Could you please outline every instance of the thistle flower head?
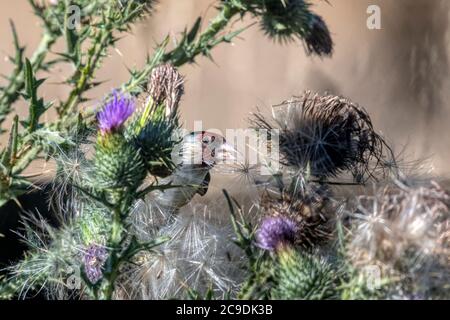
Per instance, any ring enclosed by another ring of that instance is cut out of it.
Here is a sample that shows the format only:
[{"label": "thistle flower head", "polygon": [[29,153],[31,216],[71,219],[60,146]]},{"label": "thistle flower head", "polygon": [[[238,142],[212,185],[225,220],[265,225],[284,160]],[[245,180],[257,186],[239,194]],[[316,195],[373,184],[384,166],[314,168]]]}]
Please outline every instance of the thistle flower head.
[{"label": "thistle flower head", "polygon": [[172,151],[179,141],[176,137],[178,126],[176,122],[164,119],[162,120],[148,123],[134,139],[136,146],[140,149],[144,159],[147,164],[147,168],[152,175],[161,176],[166,176],[170,174],[174,167],[172,156]]},{"label": "thistle flower head", "polygon": [[97,115],[98,125],[101,133],[104,134],[110,133],[120,129],[127,119],[131,116],[134,111],[135,106],[134,101],[132,98],[115,90],[114,90],[112,94],[112,98],[108,100],[101,111]]},{"label": "thistle flower head", "polygon": [[284,244],[294,243],[297,227],[294,221],[288,218],[281,216],[274,217],[265,217],[260,226],[257,232],[256,239],[257,237],[257,245],[261,248],[267,250],[272,251],[276,249],[280,246]]},{"label": "thistle flower head", "polygon": [[84,269],[87,276],[90,282],[94,284],[102,278],[103,272],[103,267],[106,260],[108,256],[106,248],[97,244],[91,243],[85,250],[83,257]]},{"label": "thistle flower head", "polygon": [[262,8],[262,16],[261,27],[269,37],[278,39],[282,41],[288,41],[292,39],[296,32],[297,27],[302,25],[305,21],[306,14],[308,10],[307,6],[303,0],[289,0],[285,1],[267,1]]},{"label": "thistle flower head", "polygon": [[260,205],[264,214],[273,217],[287,217],[296,223],[296,229],[294,243],[306,249],[316,247],[328,242],[332,236],[335,221],[334,216],[338,207],[329,195],[329,190],[323,187],[317,187],[313,185],[306,185],[303,190],[291,190],[284,188],[279,195],[272,191],[267,191],[263,193]]},{"label": "thistle flower head", "polygon": [[262,16],[261,24],[262,28],[269,37],[277,39],[283,42],[291,41],[296,38],[302,39],[305,44],[305,49],[308,54],[317,54],[318,56],[331,55],[333,50],[333,43],[328,28],[322,18],[309,10],[310,5],[303,0],[274,0],[261,2],[255,1],[256,10],[257,14]]},{"label": "thistle flower head", "polygon": [[330,33],[326,24],[320,16],[313,14],[309,26],[309,30],[308,30],[304,39],[304,43],[308,54],[314,53],[320,56],[327,55],[331,55],[333,51],[333,42]]},{"label": "thistle flower head", "polygon": [[373,175],[378,169],[382,168],[386,158],[393,157],[391,150],[382,137],[375,132],[370,117],[364,109],[345,98],[338,96],[313,94],[307,90],[303,95],[273,107],[274,114],[272,119],[267,119],[261,114],[256,114],[252,122],[257,128],[270,130],[279,128],[279,138],[280,162],[284,165],[308,172],[311,176],[323,177],[337,176],[341,172],[350,172],[357,182],[370,178],[377,178]]}]

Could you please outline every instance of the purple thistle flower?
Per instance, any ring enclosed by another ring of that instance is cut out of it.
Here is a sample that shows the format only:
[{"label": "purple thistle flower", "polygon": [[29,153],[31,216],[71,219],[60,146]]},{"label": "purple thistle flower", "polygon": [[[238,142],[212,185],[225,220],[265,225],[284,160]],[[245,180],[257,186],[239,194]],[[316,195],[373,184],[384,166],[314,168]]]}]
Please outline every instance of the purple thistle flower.
[{"label": "purple thistle flower", "polygon": [[263,249],[272,251],[276,249],[282,244],[294,242],[297,229],[296,223],[292,220],[288,218],[281,216],[277,216],[273,217],[266,217],[262,222],[257,232],[256,237],[258,246]]},{"label": "purple thistle flower", "polygon": [[98,245],[94,243],[90,245],[84,252],[83,261],[86,274],[91,283],[95,284],[99,280],[102,278],[103,273],[102,269],[107,259],[108,255],[106,248],[103,246]]},{"label": "purple thistle flower", "polygon": [[114,90],[112,99],[107,102],[103,108],[97,115],[98,125],[100,130],[103,134],[111,132],[121,127],[124,123],[131,115],[134,111],[135,107],[135,104],[133,99],[127,95],[119,93],[118,91]]}]

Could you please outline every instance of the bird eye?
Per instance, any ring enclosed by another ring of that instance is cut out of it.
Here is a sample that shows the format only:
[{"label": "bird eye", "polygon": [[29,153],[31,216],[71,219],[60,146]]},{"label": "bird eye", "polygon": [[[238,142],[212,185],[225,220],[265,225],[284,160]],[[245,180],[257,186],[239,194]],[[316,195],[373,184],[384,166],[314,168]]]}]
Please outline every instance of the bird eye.
[{"label": "bird eye", "polygon": [[204,136],[202,139],[202,142],[206,144],[209,144],[211,140],[212,139],[208,136]]}]

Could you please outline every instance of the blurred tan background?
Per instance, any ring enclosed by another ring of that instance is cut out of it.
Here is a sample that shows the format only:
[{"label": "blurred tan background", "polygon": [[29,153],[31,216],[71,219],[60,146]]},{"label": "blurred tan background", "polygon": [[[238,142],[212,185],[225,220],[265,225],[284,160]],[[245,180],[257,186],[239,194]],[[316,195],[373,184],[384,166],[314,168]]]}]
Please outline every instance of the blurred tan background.
[{"label": "blurred tan background", "polygon": [[[231,45],[223,44],[213,52],[215,63],[203,58],[198,59],[198,65],[185,66],[181,71],[187,76],[186,92],[182,104],[183,119],[187,128],[193,128],[193,120],[202,120],[204,128],[216,128],[220,129],[246,127],[248,114],[257,106],[266,108],[306,89],[330,92],[347,96],[367,109],[372,116],[376,127],[394,144],[396,153],[402,152],[407,159],[428,159],[427,164],[433,167],[436,173],[447,175],[450,171],[448,164],[450,157],[450,132],[448,124],[450,120],[450,52],[449,17],[450,1],[442,0],[331,0],[327,1],[313,0],[315,11],[323,16],[332,33],[335,44],[335,52],[332,58],[307,57],[300,43],[280,45],[266,38],[255,25]],[[198,15],[209,17],[215,12],[212,0],[161,0],[154,15],[134,28],[132,34],[121,40],[98,74],[100,80],[109,80],[102,86],[89,94],[94,99],[84,106],[90,106],[99,101],[105,93],[128,79],[127,67],[141,67],[148,52],[169,33],[175,35],[194,22]],[[0,55],[0,73],[8,74],[12,66],[4,59],[13,49],[8,19],[14,19],[22,43],[26,44],[29,55],[35,47],[40,37],[39,21],[34,17],[26,0],[1,0],[0,5]],[[69,70],[58,70],[48,79],[41,92],[47,100],[65,97],[67,90],[57,84]],[[370,30],[366,27],[367,7],[373,3],[381,8],[381,30]],[[25,115],[26,106],[18,102],[17,113]]]}]

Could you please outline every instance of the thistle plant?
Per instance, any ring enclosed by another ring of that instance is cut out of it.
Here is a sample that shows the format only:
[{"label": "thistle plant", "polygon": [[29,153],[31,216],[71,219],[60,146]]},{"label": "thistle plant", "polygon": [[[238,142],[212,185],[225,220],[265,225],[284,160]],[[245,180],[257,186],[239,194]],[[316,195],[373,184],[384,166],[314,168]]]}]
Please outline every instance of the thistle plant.
[{"label": "thistle plant", "polygon": [[448,260],[449,254],[448,247],[449,197],[448,192],[435,182],[418,183],[396,181],[392,184],[375,190],[373,195],[364,195],[356,198],[356,209],[349,215],[354,221],[350,228],[347,254],[351,255],[352,264],[357,268],[366,265],[377,265],[385,276],[397,280],[393,289],[387,294],[394,298],[403,298],[412,299],[419,296],[423,299],[444,298],[448,297],[444,283],[448,283]]},{"label": "thistle plant", "polygon": [[[120,39],[119,34],[130,30],[133,24],[154,11],[155,1],[149,0],[129,1],[125,0],[109,1],[103,0],[87,1],[81,0],[59,1],[51,3],[28,0],[34,13],[41,20],[43,29],[41,42],[27,62],[24,52],[24,47],[20,42],[19,33],[11,22],[15,49],[15,55],[9,59],[14,65],[14,70],[0,92],[0,125],[13,109],[13,104],[23,96],[30,106],[30,121],[14,120],[11,132],[10,145],[3,149],[2,154],[3,162],[1,175],[0,204],[16,198],[32,187],[32,183],[21,173],[38,157],[50,158],[61,149],[66,149],[70,144],[76,128],[91,127],[94,120],[92,112],[80,112],[80,105],[87,102],[86,93],[91,89],[102,84],[96,78],[96,72],[101,66],[109,51]],[[218,15],[201,31],[202,19],[198,18],[194,25],[184,31],[173,49],[168,48],[171,39],[167,37],[147,59],[145,66],[140,70],[132,70],[128,81],[122,86],[121,91],[136,96],[144,92],[150,79],[150,74],[155,67],[166,62],[178,67],[188,63],[194,63],[199,55],[211,58],[211,52],[218,44],[230,42],[247,28],[225,32],[230,24],[248,14],[253,16],[260,21],[273,18],[280,20],[290,16],[283,24],[283,29],[278,27],[268,34],[272,37],[277,37],[282,34],[284,38],[294,39],[298,37],[306,41],[315,33],[317,16],[311,12],[310,5],[303,1],[236,1],[218,1]],[[73,68],[73,72],[61,85],[70,86],[70,92],[67,98],[50,104],[39,99],[37,90],[44,80],[37,81],[35,74],[39,72],[50,72],[60,64],[70,64]],[[51,59],[47,56],[55,43],[60,37],[66,42],[65,51],[57,53],[57,58]],[[41,123],[38,119],[50,108],[55,108],[58,116],[53,122]],[[73,14],[74,7],[80,11],[78,16]],[[327,28],[322,22],[322,28],[329,37]],[[316,54],[322,54],[324,50],[316,50]],[[291,9],[292,6],[296,8],[295,15]],[[326,52],[331,53],[331,44]],[[26,88],[26,95],[21,94]]]},{"label": "thistle plant", "polygon": [[319,254],[299,251],[295,243],[295,239],[298,228],[294,220],[283,216],[263,218],[259,227],[255,230],[241,218],[241,222],[237,222],[235,212],[237,204],[225,193],[228,200],[237,237],[236,242],[245,252],[248,257],[248,277],[241,287],[239,297],[246,299],[332,299],[338,296],[337,286],[339,279],[337,270]]},{"label": "thistle plant", "polygon": [[[154,12],[157,2],[149,0],[64,0],[48,2],[28,0],[42,24],[42,39],[34,53],[27,58],[15,26],[11,23],[16,54],[10,59],[15,66],[0,93],[0,127],[14,110],[14,103],[20,99],[26,102],[29,112],[26,118],[13,117],[8,143],[0,152],[0,206],[34,188],[34,177],[23,174],[36,159],[56,162],[49,203],[57,222],[52,224],[39,215],[30,213],[24,217],[21,235],[28,248],[23,258],[4,269],[0,282],[0,298],[29,298],[41,292],[54,299],[148,299],[191,298],[284,299],[435,298],[448,297],[449,195],[438,184],[416,185],[400,172],[390,146],[375,130],[369,115],[361,106],[344,97],[308,92],[274,107],[272,118],[256,112],[250,124],[257,129],[277,129],[279,144],[281,167],[277,173],[264,162],[261,166],[271,173],[262,184],[246,164],[239,164],[259,194],[252,202],[257,212],[248,213],[224,190],[232,225],[217,221],[217,217],[225,214],[223,206],[196,206],[191,202],[195,196],[204,196],[209,188],[212,170],[230,151],[230,146],[222,135],[205,131],[187,133],[182,130],[179,109],[185,89],[180,67],[197,61],[200,55],[212,59],[213,49],[220,44],[231,42],[254,24],[234,30],[234,22],[247,17],[253,19],[268,37],[280,42],[301,41],[308,55],[332,56],[333,42],[324,20],[312,11],[313,6],[306,0],[216,0],[217,15],[205,26],[200,17],[176,39],[166,37],[147,58],[142,69],[130,70],[130,78],[118,88],[104,90],[104,96],[92,111],[86,108],[89,90],[102,85],[96,76],[110,50],[135,23]],[[69,88],[68,96],[58,101],[46,101],[39,95],[44,80],[37,75],[53,72],[61,64],[70,64],[72,71],[61,84]],[[369,181],[385,184],[372,195],[340,197],[342,186],[364,185]],[[382,290],[370,289],[363,267],[380,265]],[[44,123],[41,118],[51,109],[56,110],[56,119]],[[64,52],[54,52],[54,44],[61,39],[65,41]]]},{"label": "thistle plant", "polygon": [[[448,216],[448,193],[435,183],[425,187],[402,174],[398,167],[388,165],[396,162],[390,147],[381,136],[376,133],[367,112],[347,99],[335,96],[306,93],[302,96],[275,107],[272,120],[257,112],[250,123],[258,129],[279,129],[281,168],[259,186],[261,196],[258,202],[260,210],[258,218],[241,217],[237,220],[236,212],[242,213],[238,204],[226,193],[236,234],[236,243],[245,253],[247,278],[242,284],[238,297],[249,299],[421,299],[445,297],[448,267],[447,239]],[[351,195],[340,199],[340,188],[354,184],[363,185],[369,181],[387,186],[383,190],[357,197],[355,201]],[[353,182],[339,181],[346,175],[353,176]],[[356,202],[356,210],[350,205]]]},{"label": "thistle plant", "polygon": [[277,249],[280,246],[282,246],[287,243],[294,243],[295,235],[297,231],[297,227],[294,221],[282,216],[277,217],[269,217],[264,219],[257,233],[257,240],[258,246],[263,249],[272,251]]},{"label": "thistle plant", "polygon": [[[230,42],[246,28],[225,33],[228,25],[248,14],[258,20],[271,38],[289,39],[299,38],[305,41],[308,50],[319,55],[331,53],[332,45],[326,25],[312,13],[308,4],[302,1],[218,1],[218,15],[201,31],[201,18],[190,28],[185,31],[174,48],[169,49],[170,37],[166,38],[149,57],[141,70],[132,70],[129,81],[106,97],[99,112],[80,112],[80,106],[88,101],[85,94],[94,87],[101,85],[96,79],[96,73],[109,51],[119,40],[119,34],[130,30],[133,24],[153,12],[155,1],[101,1],[61,1],[46,3],[29,0],[34,12],[42,21],[43,32],[42,41],[29,61],[25,56],[16,28],[12,25],[16,54],[11,60],[16,66],[0,96],[0,122],[13,110],[13,104],[22,96],[29,104],[29,118],[21,120],[16,116],[13,122],[8,146],[2,151],[2,163],[0,197],[1,204],[16,198],[34,185],[22,172],[37,158],[56,159],[55,193],[62,224],[57,230],[49,226],[40,231],[40,243],[26,238],[31,250],[27,258],[19,262],[21,273],[3,283],[8,289],[21,288],[38,289],[56,283],[65,283],[65,276],[60,269],[59,252],[65,252],[63,265],[77,269],[81,275],[83,290],[81,296],[109,299],[113,297],[117,280],[124,265],[133,260],[135,255],[148,250],[166,240],[165,236],[140,241],[133,235],[129,222],[133,206],[148,193],[177,187],[170,183],[159,183],[146,177],[168,176],[176,169],[170,155],[178,141],[172,137],[178,128],[178,105],[183,92],[183,78],[174,68],[195,62],[198,55],[211,57],[211,50],[219,44]],[[61,85],[70,86],[70,91],[66,99],[54,102],[45,102],[39,95],[38,89],[44,81],[36,78],[37,73],[51,72],[55,66],[65,63],[73,66],[73,72]],[[47,55],[59,38],[65,39],[66,49],[51,60]],[[42,123],[41,116],[51,108],[55,108],[58,117],[52,122]],[[28,267],[38,262],[41,267],[36,270]],[[79,10],[80,16],[73,15],[74,8]],[[35,281],[29,282],[26,277],[32,277]],[[32,230],[34,224],[28,224],[28,229]]]},{"label": "thistle plant", "polygon": [[[243,258],[242,253],[232,242],[233,232],[229,225],[218,221],[217,216],[228,213],[208,205],[190,204],[181,210],[172,223],[166,225],[161,228],[156,225],[152,214],[141,210],[136,211],[131,223],[135,234],[141,242],[150,239],[155,235],[162,235],[167,236],[171,239],[155,249],[155,253],[142,252],[126,267],[119,280],[120,295],[128,299],[155,299],[188,298],[191,292],[195,292],[199,295],[205,295],[209,292],[215,298],[234,297],[238,285],[242,279],[240,266]],[[158,210],[150,205],[148,210]]]},{"label": "thistle plant", "polygon": [[308,249],[323,246],[332,239],[334,231],[334,226],[337,214],[340,208],[338,201],[333,199],[330,190],[325,186],[318,186],[313,183],[309,183],[300,188],[294,185],[298,183],[298,178],[295,177],[287,184],[280,185],[278,189],[267,188],[263,193],[260,203],[262,214],[269,219],[280,217],[283,219],[289,219],[295,223],[296,231],[294,235],[293,242],[297,245]]},{"label": "thistle plant", "polygon": [[369,115],[363,108],[347,99],[339,96],[314,94],[308,91],[302,95],[291,99],[273,107],[273,118],[268,118],[259,112],[255,113],[251,119],[252,125],[256,128],[269,130],[279,129],[279,146],[281,157],[280,162],[287,167],[308,177],[323,180],[337,176],[343,173],[349,173],[353,176],[353,180],[358,183],[364,182],[370,179],[376,179],[382,174],[398,174],[394,171],[397,167],[387,168],[386,164],[396,160],[390,147],[385,141],[374,129]]},{"label": "thistle plant", "polygon": [[[77,107],[87,100],[83,97],[87,91],[100,84],[95,80],[95,72],[100,66],[110,47],[114,45],[118,39],[116,33],[128,30],[132,24],[146,15],[152,9],[153,1],[59,1],[52,5],[30,0],[29,2],[35,13],[42,21],[43,33],[41,43],[28,61],[24,54],[24,47],[20,44],[18,34],[13,25],[13,31],[16,53],[15,57],[12,61],[16,67],[0,94],[0,112],[2,121],[13,109],[13,105],[22,95],[29,105],[29,120],[15,120],[11,132],[10,145],[2,150],[3,163],[1,176],[0,205],[15,198],[32,187],[32,183],[21,173],[36,159],[42,157],[47,158],[53,155],[61,148],[67,148],[71,143],[71,135],[80,124],[90,122],[90,115],[80,115]],[[38,97],[38,88],[44,82],[35,78],[36,72],[50,72],[57,64],[71,64],[74,71],[62,85],[70,85],[71,91],[66,100],[48,104]],[[63,38],[66,43],[65,52],[59,53],[57,59],[48,59],[47,54],[59,38]],[[40,123],[40,117],[51,107],[55,108],[59,116],[52,123]],[[79,26],[69,17],[72,8],[79,8],[81,18]],[[19,130],[19,123],[23,130]],[[86,50],[80,49],[87,46]]]}]

